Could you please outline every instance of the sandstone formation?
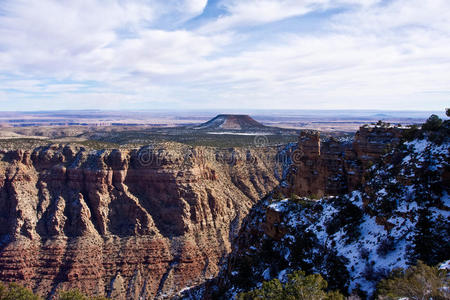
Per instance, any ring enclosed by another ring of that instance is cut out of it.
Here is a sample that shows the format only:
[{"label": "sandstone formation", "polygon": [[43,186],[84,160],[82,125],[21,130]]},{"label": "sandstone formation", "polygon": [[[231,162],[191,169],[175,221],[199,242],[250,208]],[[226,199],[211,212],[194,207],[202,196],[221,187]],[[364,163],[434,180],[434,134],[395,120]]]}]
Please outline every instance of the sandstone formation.
[{"label": "sandstone formation", "polygon": [[[277,148],[266,147],[247,149],[242,148],[221,150],[205,147],[191,147],[174,143],[168,143],[142,149],[89,151],[81,147],[57,144],[32,150],[0,151],[0,281],[12,281],[24,284],[48,298],[55,296],[59,290],[76,288],[90,295],[104,295],[119,299],[157,299],[170,297],[186,287],[196,286],[217,275],[223,258],[231,251],[231,242],[239,230],[243,219],[253,205],[279,185],[279,179],[287,180],[282,191],[287,195],[311,196],[336,195],[353,190],[362,183],[364,170],[385,151],[386,147],[398,143],[401,133],[399,128],[362,127],[352,143],[333,139],[321,139],[319,132],[303,131],[299,138],[298,149],[287,147],[292,165],[289,173]],[[269,225],[265,229],[268,235],[278,239],[285,234],[286,228]],[[279,214],[268,212],[269,223],[278,224]]]},{"label": "sandstone formation", "polygon": [[[259,294],[279,296],[276,281],[266,285],[262,284],[274,279],[285,280],[287,275],[299,269],[308,274],[319,274],[327,281],[329,290],[338,290],[351,299],[375,299],[378,282],[394,270],[414,265],[420,260],[433,267],[449,260],[450,231],[449,200],[450,187],[448,180],[450,171],[449,158],[449,120],[438,129],[407,132],[399,143],[401,129],[376,127],[362,129],[342,155],[357,163],[365,178],[360,187],[342,195],[311,199],[307,197],[294,197],[281,199],[275,194],[263,199],[255,205],[244,220],[240,231],[233,243],[233,250],[219,276],[197,290],[205,295],[203,299],[233,299],[240,292],[263,288],[266,293]],[[303,162],[311,158],[320,167],[324,159],[334,155],[327,140],[322,144],[316,132],[301,134],[298,150],[303,152],[294,169],[298,171],[293,178],[316,184],[313,188],[330,193],[337,192],[334,185],[327,184],[320,172],[336,175],[333,165],[319,171],[316,181],[304,177],[312,173],[302,173]],[[390,143],[393,148],[385,153]],[[340,163],[345,167],[346,160]],[[345,156],[347,152],[354,156]]]},{"label": "sandstone formation", "polygon": [[221,259],[231,250],[230,241],[239,229],[241,222],[253,204],[279,184],[275,170],[279,167],[275,158],[278,149],[272,148],[216,150],[208,147],[190,147],[172,143],[146,149],[88,151],[81,147],[58,145],[38,148],[32,151],[0,151],[0,280],[22,283],[45,297],[51,298],[61,290],[76,288],[90,295],[104,295],[120,299],[150,299],[167,297],[186,287],[196,285],[218,274]]},{"label": "sandstone formation", "polygon": [[306,196],[312,198],[319,198],[325,195],[339,195],[354,190],[361,184],[364,179],[363,174],[365,170],[390,148],[399,143],[402,132],[401,128],[394,127],[368,126],[363,126],[356,134],[352,143],[331,138],[325,140],[321,140],[319,131],[303,131],[299,138],[297,153],[293,157],[293,169],[288,178],[289,186],[285,194],[293,193],[300,196]]}]

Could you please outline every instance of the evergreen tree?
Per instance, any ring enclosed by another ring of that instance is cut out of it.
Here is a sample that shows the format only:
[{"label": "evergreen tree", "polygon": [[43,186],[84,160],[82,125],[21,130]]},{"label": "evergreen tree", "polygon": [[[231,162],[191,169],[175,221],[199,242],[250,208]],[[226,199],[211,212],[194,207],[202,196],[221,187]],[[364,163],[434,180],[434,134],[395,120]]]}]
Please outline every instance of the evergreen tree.
[{"label": "evergreen tree", "polygon": [[303,271],[297,271],[287,276],[289,277],[285,284],[280,283],[279,279],[274,279],[268,282],[264,282],[261,288],[239,294],[237,299],[242,300],[264,299],[279,300],[344,300],[343,295],[337,291],[326,292],[327,282],[323,279],[321,275],[315,274],[306,276]]},{"label": "evergreen tree", "polygon": [[107,300],[107,298],[101,296],[95,297],[88,297],[84,295],[84,294],[77,290],[72,290],[68,291],[64,291],[59,294],[59,300]]},{"label": "evergreen tree", "polygon": [[4,285],[0,283],[0,300],[41,300],[40,296],[34,295],[32,291],[26,288],[14,283],[10,283],[8,286],[4,286]]},{"label": "evergreen tree", "polygon": [[436,267],[432,267],[428,266],[419,260],[417,266],[413,266],[404,271],[400,269],[393,271],[388,279],[381,280],[377,287],[377,292],[380,299],[398,299],[402,298],[411,299],[427,299],[440,300],[449,299],[450,293],[445,287],[449,285],[449,280],[446,275],[447,271],[440,270]]},{"label": "evergreen tree", "polygon": [[419,210],[419,216],[415,231],[414,242],[414,252],[412,255],[412,259],[420,260],[430,265],[434,265],[448,258],[448,250],[450,247],[450,224],[445,220],[439,218],[433,219],[430,210],[426,209]]},{"label": "evergreen tree", "polygon": [[442,124],[442,121],[437,115],[433,114],[427,120],[422,126],[422,129],[428,131],[435,131],[439,129]]}]

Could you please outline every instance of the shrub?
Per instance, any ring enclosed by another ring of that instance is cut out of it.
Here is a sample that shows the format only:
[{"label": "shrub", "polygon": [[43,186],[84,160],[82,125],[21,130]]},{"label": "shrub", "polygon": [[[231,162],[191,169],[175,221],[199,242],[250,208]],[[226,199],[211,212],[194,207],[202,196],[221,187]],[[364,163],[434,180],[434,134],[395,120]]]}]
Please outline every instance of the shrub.
[{"label": "shrub", "polygon": [[428,131],[435,131],[439,130],[440,126],[442,125],[442,121],[437,115],[433,114],[427,120],[422,126],[422,129]]},{"label": "shrub", "polygon": [[256,290],[251,291],[246,293],[241,293],[238,297],[239,300],[256,299],[264,299],[283,300],[284,293],[283,288],[283,286],[278,279],[273,279],[273,280],[266,282],[263,283],[261,288]]},{"label": "shrub", "polygon": [[395,242],[393,238],[391,237],[385,237],[380,243],[376,251],[378,255],[384,257],[390,252],[394,250],[395,250]]},{"label": "shrub", "polygon": [[306,276],[303,271],[296,271],[288,276],[288,281],[283,285],[278,279],[274,279],[268,282],[264,282],[261,288],[239,294],[237,299],[241,300],[260,299],[287,300],[344,300],[343,295],[336,291],[328,292],[324,291],[327,287],[327,283],[320,275],[316,274]]},{"label": "shrub", "polygon": [[363,214],[360,208],[352,203],[348,198],[341,198],[341,201],[338,205],[339,212],[334,215],[326,224],[326,231],[328,235],[332,235],[339,231],[342,228],[344,228],[346,235],[346,242],[349,243],[356,240],[360,235],[360,230],[359,226],[362,221]]},{"label": "shrub", "polygon": [[85,296],[84,294],[77,290],[68,290],[70,291],[66,291],[60,292],[58,300],[107,300],[107,298],[102,296],[90,297]]},{"label": "shrub", "polygon": [[402,133],[403,137],[408,141],[411,141],[415,139],[420,138],[421,133],[419,127],[416,125],[408,125],[409,128]]},{"label": "shrub", "polygon": [[360,256],[363,260],[367,260],[369,258],[370,252],[367,248],[363,247],[361,247],[359,251]]},{"label": "shrub", "polygon": [[0,283],[0,300],[41,300],[40,296],[34,295],[32,291],[24,287],[14,283],[11,283],[7,286],[4,285]]},{"label": "shrub", "polygon": [[294,193],[291,193],[290,198],[291,201],[295,201],[300,199],[301,198]]},{"label": "shrub", "polygon": [[283,194],[280,190],[277,190],[273,195],[273,199],[277,200],[281,200],[285,198]]},{"label": "shrub", "polygon": [[344,257],[339,255],[335,249],[329,249],[323,262],[321,266],[321,270],[327,270],[324,276],[328,283],[328,288],[332,289],[336,289],[344,291],[348,290],[348,284],[350,279],[350,275],[348,270],[346,266],[349,265],[349,260]]},{"label": "shrub", "polygon": [[377,287],[377,292],[380,299],[397,299],[401,298],[416,299],[449,299],[450,293],[447,289],[443,289],[450,283],[448,278],[446,276],[446,271],[440,270],[436,267],[432,267],[428,266],[419,260],[417,266],[413,266],[405,270],[400,269],[394,270],[388,278],[380,281]]},{"label": "shrub", "polygon": [[305,276],[305,273],[301,271],[298,271],[288,276],[288,282],[285,287],[284,291],[285,299],[308,299],[315,300],[324,299],[326,295],[324,289],[327,288],[327,282],[320,275],[316,274]]},{"label": "shrub", "polygon": [[[7,286],[6,286],[0,282],[0,300],[42,300],[42,298],[36,295],[30,290],[22,286],[15,283],[11,283]],[[70,291],[64,291],[60,292],[58,299],[61,300],[107,300],[107,298],[101,296],[99,297],[88,297],[84,295],[80,292],[76,290]]]},{"label": "shrub", "polygon": [[448,259],[449,229],[448,220],[441,218],[433,218],[432,212],[428,209],[419,210],[419,218],[414,232],[412,260],[419,260],[423,261],[427,264],[432,265],[436,264],[444,260]]},{"label": "shrub", "polygon": [[237,275],[232,278],[232,282],[238,287],[245,290],[251,288],[254,284],[254,272],[253,267],[255,264],[252,257],[248,256],[243,256],[238,259],[236,263],[236,267]]},{"label": "shrub", "polygon": [[310,201],[302,199],[298,199],[294,202],[296,203],[302,207],[303,208],[309,208],[313,206],[313,203]]},{"label": "shrub", "polygon": [[77,290],[73,290],[71,291],[61,292],[59,296],[59,300],[89,300],[87,297]]},{"label": "shrub", "polygon": [[329,300],[344,300],[344,297],[340,292],[336,291],[331,291],[327,293],[327,295],[326,299]]}]

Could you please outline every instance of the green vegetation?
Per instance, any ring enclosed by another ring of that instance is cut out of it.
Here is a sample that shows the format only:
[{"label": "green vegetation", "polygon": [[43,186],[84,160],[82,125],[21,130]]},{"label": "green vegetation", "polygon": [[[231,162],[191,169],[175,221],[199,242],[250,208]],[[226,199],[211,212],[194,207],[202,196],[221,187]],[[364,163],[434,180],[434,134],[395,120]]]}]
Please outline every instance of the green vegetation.
[{"label": "green vegetation", "polygon": [[[31,138],[22,138],[0,139],[0,149],[5,149],[9,150],[18,149],[24,149],[31,150],[37,147],[44,146],[51,144],[70,144],[83,146],[91,150],[126,148],[132,148],[139,147],[143,145],[168,142],[175,142],[185,144],[191,146],[205,146],[222,148],[239,147],[255,147],[255,135],[223,134],[209,134],[206,132],[199,132],[191,130],[171,128],[173,129],[122,131],[114,131],[110,132],[104,131],[94,131],[74,136],[61,137],[60,139],[45,138],[41,139]],[[296,142],[298,138],[298,134],[294,132],[292,133],[267,135],[267,146],[284,145],[292,142]]]},{"label": "green vegetation", "polygon": [[6,150],[10,150],[21,149],[31,150],[37,147],[42,146],[48,145],[50,143],[46,140],[34,139],[30,138],[28,139],[22,138],[19,138],[15,139],[0,139],[0,149]]},{"label": "green vegetation", "polygon": [[286,197],[284,195],[280,190],[276,190],[276,192],[275,190],[272,198],[275,200],[282,200]]},{"label": "green vegetation", "polygon": [[[7,285],[0,283],[0,300],[41,300],[44,299],[35,294],[29,289],[15,283],[10,283]],[[59,293],[58,300],[107,300],[107,298],[101,296],[93,297],[88,297],[76,290],[72,290],[68,291],[63,291]]]},{"label": "green vegetation", "polygon": [[436,267],[430,267],[419,260],[417,266],[413,266],[405,270],[401,269],[394,270],[388,278],[380,281],[377,287],[377,293],[380,299],[386,300],[403,298],[412,299],[429,299],[438,300],[449,299],[450,292],[443,287],[448,287],[450,281],[447,277],[447,270],[440,270]]},{"label": "green vegetation", "polygon": [[406,141],[411,141],[418,137],[420,134],[420,130],[419,126],[414,124],[415,125],[409,125],[407,131],[406,129],[403,133],[403,137],[404,137]]},{"label": "green vegetation", "polygon": [[290,198],[289,196],[290,201],[295,201],[300,199],[300,197],[294,193],[291,193]]},{"label": "green vegetation", "polygon": [[381,120],[380,120],[374,125],[384,128],[388,128],[392,125],[389,122],[385,122]]},{"label": "green vegetation", "polygon": [[425,134],[429,140],[437,144],[441,144],[450,134],[450,120],[446,120],[444,121],[437,116],[433,114],[427,120],[421,127],[422,130],[419,130],[419,127],[415,125],[411,125],[410,128],[403,133],[404,138],[408,141],[411,141],[415,139],[423,139]]},{"label": "green vegetation", "polygon": [[436,131],[439,129],[443,122],[437,115],[433,114],[427,120],[422,126],[422,129],[428,131]]},{"label": "green vegetation", "polygon": [[419,215],[414,237],[413,244],[414,253],[410,259],[423,261],[431,266],[444,260],[448,259],[448,245],[442,244],[442,237],[448,237],[449,231],[449,227],[448,220],[444,219],[441,217],[437,218],[433,218],[431,211],[426,209],[419,210]]},{"label": "green vegetation", "polygon": [[293,193],[291,193],[291,195],[289,198],[290,202],[294,203],[298,205],[302,208],[310,208],[314,206],[315,202],[312,200],[310,199],[314,199],[315,200],[320,198],[306,197],[301,197]]},{"label": "green vegetation", "polygon": [[334,200],[336,204],[339,209],[339,213],[335,214],[326,224],[326,230],[327,234],[332,235],[339,231],[341,228],[345,228],[347,243],[357,240],[360,235],[359,225],[362,223],[363,213],[359,207],[352,203],[348,197],[344,196],[343,197],[339,197]]},{"label": "green vegetation", "polygon": [[279,300],[344,300],[344,296],[336,291],[326,292],[325,290],[328,284],[320,275],[316,274],[306,276],[303,271],[296,271],[288,276],[287,282],[283,284],[277,279],[262,283],[262,288],[251,291],[242,293],[238,295],[237,299],[242,300],[264,299]]},{"label": "green vegetation", "polygon": [[[210,134],[203,131],[191,130],[183,128],[166,128],[162,129],[125,131],[103,132],[102,131],[84,134],[79,137],[92,141],[105,142],[122,145],[143,145],[164,142],[176,142],[186,144],[192,146],[206,146],[226,148],[229,147],[255,147],[255,135],[225,134]],[[291,142],[296,142],[298,138],[298,132],[290,132],[283,134],[279,134],[267,135],[267,145],[274,145],[287,144]]]},{"label": "green vegetation", "polygon": [[32,150],[38,147],[45,147],[54,144],[69,144],[83,146],[91,150],[112,149],[116,149],[121,146],[118,144],[100,141],[91,140],[83,141],[72,141],[68,139],[67,141],[61,142],[45,139],[19,138],[21,139],[0,139],[0,149],[7,150],[13,150],[17,149]]},{"label": "green vegetation", "polygon": [[0,284],[0,300],[39,300],[43,299],[36,295],[34,295],[32,291],[28,289],[17,284],[13,283],[8,284],[7,286],[1,283]]}]

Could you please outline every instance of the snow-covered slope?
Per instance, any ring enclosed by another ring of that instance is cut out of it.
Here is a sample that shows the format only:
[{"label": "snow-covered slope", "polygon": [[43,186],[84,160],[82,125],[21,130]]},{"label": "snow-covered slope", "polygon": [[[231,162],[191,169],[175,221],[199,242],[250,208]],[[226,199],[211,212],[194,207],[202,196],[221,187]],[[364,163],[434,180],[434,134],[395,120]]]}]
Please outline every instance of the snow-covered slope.
[{"label": "snow-covered slope", "polygon": [[349,194],[337,197],[326,197],[316,201],[305,198],[275,200],[270,197],[256,205],[245,221],[228,262],[227,270],[223,272],[220,285],[230,295],[259,286],[262,281],[277,277],[281,280],[294,270],[301,269],[309,273],[321,273],[333,289],[339,289],[344,292],[370,295],[374,292],[377,282],[395,268],[404,268],[420,259],[431,265],[450,259],[450,226],[449,173],[449,142],[447,136],[439,145],[425,137],[401,144],[386,155],[368,171],[362,188]]}]

